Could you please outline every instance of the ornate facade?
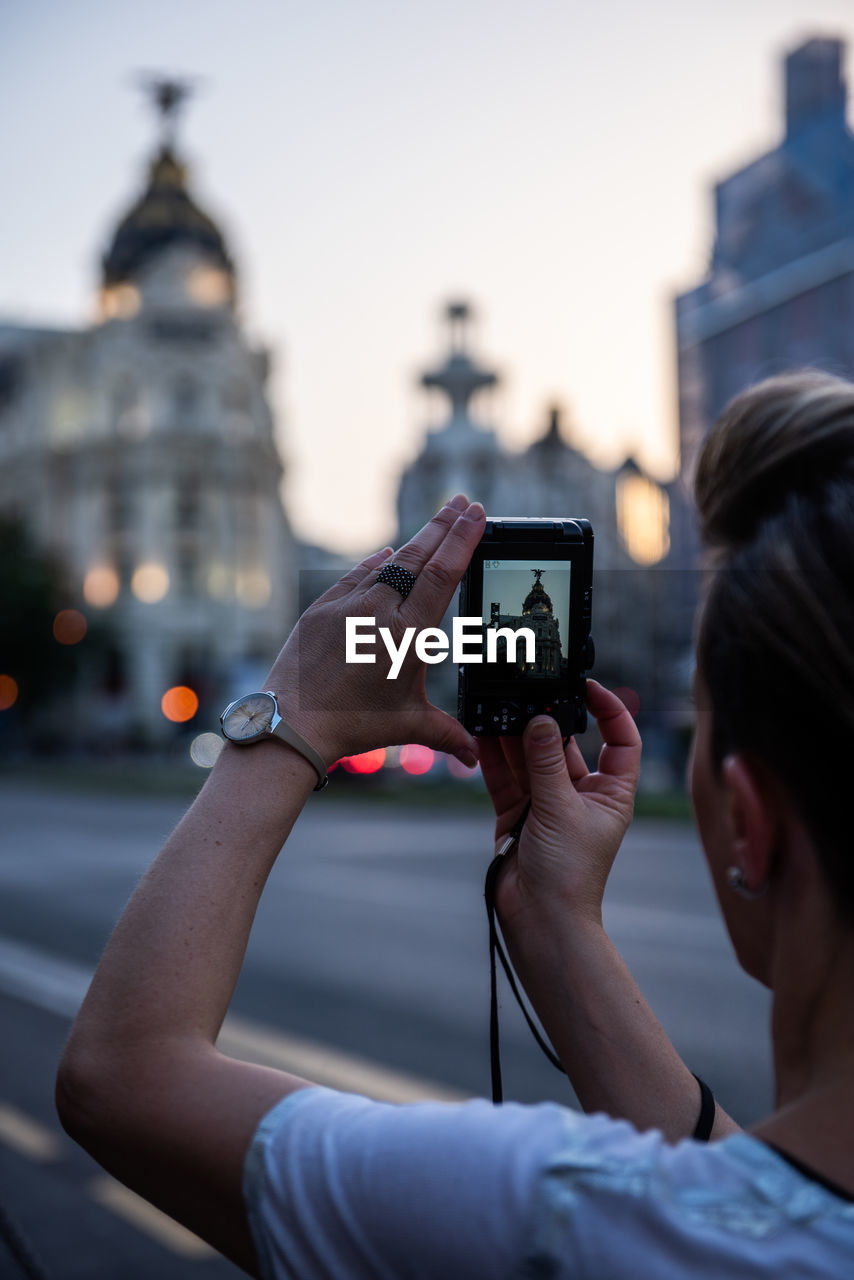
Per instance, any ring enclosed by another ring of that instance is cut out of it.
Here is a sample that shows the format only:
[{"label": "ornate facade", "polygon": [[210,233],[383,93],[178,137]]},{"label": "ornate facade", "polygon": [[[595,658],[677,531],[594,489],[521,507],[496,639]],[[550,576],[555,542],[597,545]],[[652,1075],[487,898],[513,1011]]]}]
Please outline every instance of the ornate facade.
[{"label": "ornate facade", "polygon": [[21,518],[38,545],[62,556],[80,610],[107,623],[113,645],[104,669],[90,671],[86,689],[77,692],[94,740],[101,725],[110,725],[116,736],[157,743],[175,732],[161,712],[161,696],[171,685],[188,684],[200,697],[206,728],[221,699],[270,661],[295,618],[296,553],[279,494],[282,468],[265,391],[268,357],[248,343],[235,308],[236,271],[219,228],[193,201],[185,168],[167,128],[174,101],[165,109],[164,138],[150,165],[146,187],[119,225],[103,258],[99,323],[82,330],[39,330],[10,326],[0,328],[0,513]]}]

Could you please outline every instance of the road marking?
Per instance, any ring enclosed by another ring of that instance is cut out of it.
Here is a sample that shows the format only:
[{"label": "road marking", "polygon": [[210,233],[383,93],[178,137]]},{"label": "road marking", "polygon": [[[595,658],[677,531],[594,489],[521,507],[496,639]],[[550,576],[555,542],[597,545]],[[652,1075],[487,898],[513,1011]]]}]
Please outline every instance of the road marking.
[{"label": "road marking", "polygon": [[0,1104],[0,1141],[33,1160],[41,1162],[51,1162],[60,1156],[61,1142],[59,1135],[43,1126],[15,1108],[6,1104]]},{"label": "road marking", "polygon": [[226,1019],[217,1042],[220,1051],[241,1060],[277,1068],[333,1088],[362,1094],[379,1100],[402,1103],[425,1100],[458,1101],[467,1096],[437,1083],[387,1069],[366,1059],[334,1050],[304,1038],[280,1033],[230,1014]]},{"label": "road marking", "polygon": [[200,1259],[217,1256],[217,1251],[189,1230],[108,1175],[103,1175],[88,1184],[89,1195],[97,1202],[156,1240],[171,1251],[188,1258]]},{"label": "road marking", "polygon": [[92,970],[79,964],[10,939],[0,938],[0,988],[3,992],[53,1013],[73,1018],[82,1002],[92,977]]},{"label": "road marking", "polygon": [[[429,1099],[448,1101],[459,1100],[466,1096],[443,1085],[385,1067],[368,1059],[342,1052],[306,1038],[288,1034],[230,1013],[224,1023],[218,1042],[221,1051],[239,1059],[277,1068],[344,1091],[361,1093],[379,1100],[405,1102]],[[92,978],[92,971],[81,965],[16,941],[0,938],[0,991],[61,1016],[74,1018]]]}]

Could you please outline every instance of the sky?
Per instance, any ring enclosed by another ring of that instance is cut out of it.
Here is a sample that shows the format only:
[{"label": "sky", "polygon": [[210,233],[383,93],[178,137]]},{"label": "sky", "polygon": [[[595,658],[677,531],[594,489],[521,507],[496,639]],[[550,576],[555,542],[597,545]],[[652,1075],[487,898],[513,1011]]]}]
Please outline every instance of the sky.
[{"label": "sky", "polygon": [[811,35],[838,35],[854,46],[854,9],[849,0],[718,0],[714,5],[658,0],[525,0],[149,0],[135,7],[99,0],[32,0],[0,7],[0,88],[4,197],[0,204],[0,320],[80,326],[93,318],[99,259],[119,218],[137,196],[156,135],[153,115],[133,81],[139,70],[199,77],[179,133],[198,202],[220,222],[239,270],[241,315],[250,336],[274,355],[270,394],[287,475],[284,494],[299,536],[355,553],[392,537],[397,477],[443,412],[441,400],[418,389],[417,376],[446,354],[441,310],[449,299],[467,298],[476,309],[474,353],[500,374],[500,386],[475,406],[509,448],[522,448],[545,430],[549,405],[561,403],[568,437],[602,465],[617,465],[629,452],[664,479],[677,463],[672,297],[703,278],[712,244],[711,184],[777,143],[782,128],[781,55]]}]

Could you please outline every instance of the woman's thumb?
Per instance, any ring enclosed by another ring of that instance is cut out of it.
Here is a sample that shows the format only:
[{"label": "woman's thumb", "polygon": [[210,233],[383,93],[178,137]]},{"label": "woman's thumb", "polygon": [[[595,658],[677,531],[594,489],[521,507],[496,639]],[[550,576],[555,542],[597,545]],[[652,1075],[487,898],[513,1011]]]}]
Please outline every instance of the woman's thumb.
[{"label": "woman's thumb", "polygon": [[523,736],[523,744],[532,804],[541,816],[555,811],[564,800],[569,779],[560,730],[555,720],[548,716],[537,716],[526,726]]}]

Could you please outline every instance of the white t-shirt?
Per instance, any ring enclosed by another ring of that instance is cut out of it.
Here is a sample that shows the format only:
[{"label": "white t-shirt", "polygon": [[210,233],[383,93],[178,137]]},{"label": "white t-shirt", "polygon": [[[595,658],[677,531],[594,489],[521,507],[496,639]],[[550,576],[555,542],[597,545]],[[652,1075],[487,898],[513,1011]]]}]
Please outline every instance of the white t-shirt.
[{"label": "white t-shirt", "polygon": [[585,1116],[555,1104],[494,1106],[484,1101],[396,1106],[322,1088],[307,1088],[285,1098],[261,1122],[247,1156],[243,1189],[263,1280],[495,1280],[515,1278],[561,1280],[809,1280],[854,1278],[854,1205],[802,1173],[762,1143],[742,1133],[708,1145],[686,1140],[671,1147],[657,1131],[638,1133],[630,1124],[601,1115]]}]

